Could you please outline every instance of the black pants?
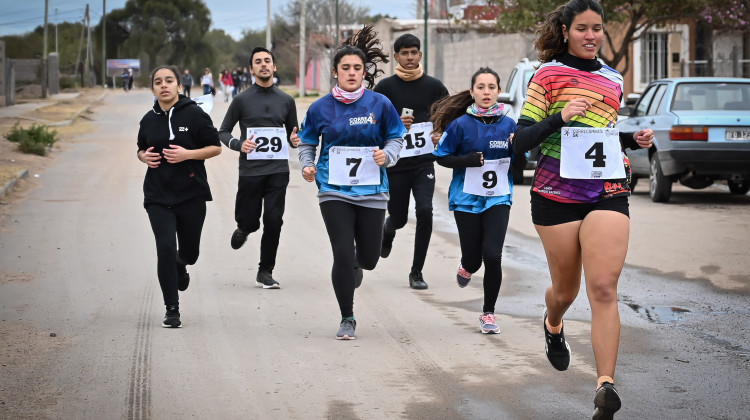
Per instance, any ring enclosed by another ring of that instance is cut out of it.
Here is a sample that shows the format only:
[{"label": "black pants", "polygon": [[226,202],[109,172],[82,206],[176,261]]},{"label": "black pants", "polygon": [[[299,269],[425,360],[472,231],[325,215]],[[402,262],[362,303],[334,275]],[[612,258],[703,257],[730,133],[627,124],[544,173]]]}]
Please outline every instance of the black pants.
[{"label": "black pants", "polygon": [[157,251],[157,273],[163,296],[165,305],[179,304],[176,262],[178,258],[182,264],[191,265],[197,261],[199,254],[199,249],[202,230],[206,214],[206,201],[201,197],[173,206],[167,206],[159,204],[149,204],[145,206],[155,238]]},{"label": "black pants", "polygon": [[432,208],[432,202],[435,186],[435,179],[434,166],[431,165],[393,173],[388,173],[390,199],[388,205],[388,212],[389,216],[386,220],[384,226],[384,236],[388,239],[394,237],[397,230],[402,228],[407,224],[410,199],[410,192],[414,197],[415,203],[416,225],[413,261],[411,269],[413,273],[421,272],[424,266],[432,231],[433,219]]},{"label": "black pants", "polygon": [[185,96],[189,98],[191,97],[191,85],[183,85],[183,91]]},{"label": "black pants", "polygon": [[337,200],[332,200],[320,203],[321,213],[327,230],[333,253],[332,282],[342,317],[353,316],[354,280],[354,265],[366,270],[371,270],[375,268],[379,258],[382,236],[382,227],[385,214],[385,210],[364,207]]},{"label": "black pants", "polygon": [[461,261],[462,267],[471,273],[477,272],[484,260],[485,272],[483,284],[484,290],[484,299],[483,312],[494,312],[497,299],[502,281],[502,270],[501,266],[502,250],[509,220],[510,206],[506,205],[495,205],[479,214],[457,211],[453,211],[458,230],[462,256]]},{"label": "black pants", "polygon": [[251,176],[239,176],[238,190],[236,198],[235,217],[238,228],[245,233],[251,233],[257,231],[260,227],[261,214],[263,218],[263,233],[261,239],[259,269],[271,272],[275,266],[276,259],[285,208],[285,201],[286,191],[289,181],[289,171],[267,175]]}]

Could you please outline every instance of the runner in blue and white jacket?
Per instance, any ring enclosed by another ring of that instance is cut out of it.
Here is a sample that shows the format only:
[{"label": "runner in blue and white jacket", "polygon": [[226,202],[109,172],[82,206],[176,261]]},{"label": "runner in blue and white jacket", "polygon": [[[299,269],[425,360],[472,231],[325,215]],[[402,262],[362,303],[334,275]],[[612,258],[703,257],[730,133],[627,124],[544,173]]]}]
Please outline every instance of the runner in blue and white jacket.
[{"label": "runner in blue and white jacket", "polygon": [[[406,130],[395,108],[386,97],[364,88],[363,79],[372,87],[377,69],[373,61],[368,61],[368,55],[386,62],[387,56],[371,46],[378,44],[371,26],[366,26],[352,39],[348,39],[335,55],[333,61],[333,73],[338,82],[331,92],[311,105],[301,125],[299,149],[299,157],[304,179],[309,182],[316,181],[322,217],[327,229],[333,252],[332,282],[342,317],[337,339],[355,340],[355,326],[353,307],[354,290],[362,281],[362,269],[374,270],[380,256],[383,223],[389,197],[388,182],[385,167],[396,164]],[[318,145],[322,148],[316,165],[315,158]],[[371,65],[372,73],[366,72],[366,64]]]},{"label": "runner in blue and white jacket", "polygon": [[481,68],[472,76],[471,89],[451,96],[436,103],[432,116],[434,130],[443,134],[434,153],[438,158],[437,162],[442,166],[453,168],[453,176],[449,190],[449,209],[453,211],[458,230],[462,256],[456,276],[459,287],[466,287],[472,275],[485,263],[483,314],[479,317],[481,333],[495,333],[499,331],[494,313],[502,279],[501,258],[512,199],[513,178],[511,164],[515,161],[511,146],[512,136],[516,129],[515,121],[503,114],[503,105],[497,103],[500,79],[496,72],[488,68]]}]

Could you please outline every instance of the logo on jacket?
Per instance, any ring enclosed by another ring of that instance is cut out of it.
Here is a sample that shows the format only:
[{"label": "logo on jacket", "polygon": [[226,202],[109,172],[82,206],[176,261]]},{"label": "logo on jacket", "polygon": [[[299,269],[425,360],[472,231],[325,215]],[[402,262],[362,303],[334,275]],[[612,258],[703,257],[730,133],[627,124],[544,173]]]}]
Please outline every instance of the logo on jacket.
[{"label": "logo on jacket", "polygon": [[178,131],[181,132],[185,132],[189,131],[188,128],[189,127],[178,127]]},{"label": "logo on jacket", "polygon": [[492,149],[500,148],[505,149],[509,148],[508,147],[508,141],[506,140],[493,140],[489,142],[489,147]]},{"label": "logo on jacket", "polygon": [[367,116],[359,117],[353,117],[349,119],[349,122],[350,126],[359,125],[371,124],[375,124],[378,122],[377,121],[373,113],[371,113]]}]

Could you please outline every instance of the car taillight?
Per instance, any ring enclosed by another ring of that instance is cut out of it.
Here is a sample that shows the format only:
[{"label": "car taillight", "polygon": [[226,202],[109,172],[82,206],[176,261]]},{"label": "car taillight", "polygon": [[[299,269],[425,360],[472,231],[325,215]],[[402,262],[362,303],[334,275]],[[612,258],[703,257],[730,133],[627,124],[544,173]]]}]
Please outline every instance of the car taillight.
[{"label": "car taillight", "polygon": [[677,126],[673,126],[670,130],[670,140],[707,141],[708,139],[708,127]]}]

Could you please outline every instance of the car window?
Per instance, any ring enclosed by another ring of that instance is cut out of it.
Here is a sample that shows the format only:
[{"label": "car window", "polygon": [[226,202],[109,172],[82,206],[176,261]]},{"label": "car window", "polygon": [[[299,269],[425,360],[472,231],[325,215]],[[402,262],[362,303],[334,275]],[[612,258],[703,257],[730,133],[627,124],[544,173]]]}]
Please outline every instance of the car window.
[{"label": "car window", "polygon": [[642,96],[635,109],[634,116],[641,116],[645,115],[648,109],[652,99],[656,91],[657,85],[651,85]]},{"label": "car window", "polygon": [[[524,71],[524,76],[523,81],[524,85],[523,86],[523,91],[526,92],[528,86],[531,79],[535,73],[535,70],[531,69]],[[525,98],[525,94],[524,92],[524,96]]]},{"label": "car window", "polygon": [[750,84],[746,83],[736,83],[711,82],[707,83],[681,83],[676,86],[672,110],[685,110],[689,109],[696,110],[750,110]]},{"label": "car window", "polygon": [[515,100],[516,85],[517,81],[517,80],[515,76],[517,72],[517,68],[514,68],[510,76],[507,84],[506,91],[510,96],[511,101]]},{"label": "car window", "polygon": [[655,93],[652,99],[651,104],[648,108],[647,115],[652,115],[657,114],[666,91],[667,86],[664,84],[660,84],[656,89]]}]

